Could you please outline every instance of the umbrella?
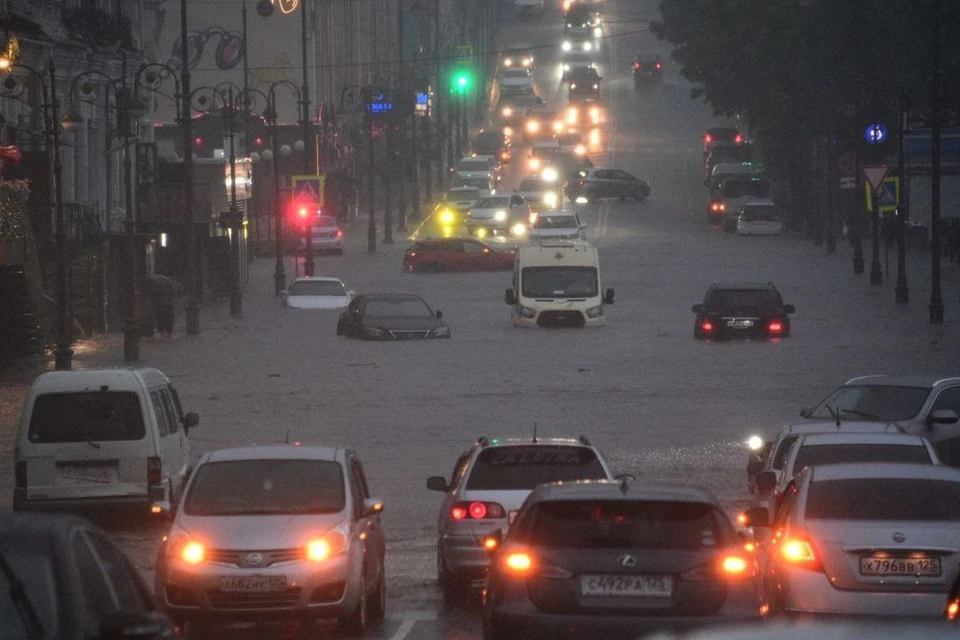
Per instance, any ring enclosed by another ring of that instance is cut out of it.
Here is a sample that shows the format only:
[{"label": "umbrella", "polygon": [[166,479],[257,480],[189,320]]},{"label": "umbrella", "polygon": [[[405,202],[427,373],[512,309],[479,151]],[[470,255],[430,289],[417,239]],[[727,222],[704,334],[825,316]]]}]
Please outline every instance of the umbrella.
[{"label": "umbrella", "polygon": [[144,290],[153,295],[159,295],[176,296],[180,295],[184,292],[184,288],[182,284],[176,280],[168,276],[160,275],[152,275],[144,278],[143,283]]}]

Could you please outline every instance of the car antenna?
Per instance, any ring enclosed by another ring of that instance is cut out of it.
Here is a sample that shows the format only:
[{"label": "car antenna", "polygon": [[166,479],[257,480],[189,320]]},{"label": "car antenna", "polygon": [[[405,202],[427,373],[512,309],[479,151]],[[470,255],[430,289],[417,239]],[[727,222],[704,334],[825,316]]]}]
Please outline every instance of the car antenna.
[{"label": "car antenna", "polygon": [[289,427],[286,431],[286,434],[284,444],[290,444],[290,432]]},{"label": "car antenna", "polygon": [[832,417],[834,418],[836,427],[839,429],[841,426],[840,412],[830,407],[828,403],[824,405]]},{"label": "car antenna", "polygon": [[537,444],[538,442],[537,432],[538,430],[538,424],[535,420],[534,427],[532,443]]}]

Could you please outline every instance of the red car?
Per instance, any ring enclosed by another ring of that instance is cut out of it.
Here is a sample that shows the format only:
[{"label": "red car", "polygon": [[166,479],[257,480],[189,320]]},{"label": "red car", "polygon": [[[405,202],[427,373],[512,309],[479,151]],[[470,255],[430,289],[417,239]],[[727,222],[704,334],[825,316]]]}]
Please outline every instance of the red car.
[{"label": "red car", "polygon": [[403,260],[403,271],[413,272],[453,270],[457,271],[480,270],[503,270],[512,268],[515,256],[513,248],[500,247],[470,238],[445,238],[419,241],[405,252]]}]

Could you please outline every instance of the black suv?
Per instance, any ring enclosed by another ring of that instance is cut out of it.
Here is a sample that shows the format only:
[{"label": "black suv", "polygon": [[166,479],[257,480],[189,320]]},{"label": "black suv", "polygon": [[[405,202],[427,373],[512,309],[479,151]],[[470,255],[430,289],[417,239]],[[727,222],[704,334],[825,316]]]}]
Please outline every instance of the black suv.
[{"label": "black suv", "polygon": [[511,158],[511,153],[507,137],[499,130],[481,130],[477,135],[471,146],[471,150],[476,155],[489,155],[495,157],[502,163],[508,163]]},{"label": "black suv", "polygon": [[575,100],[590,97],[594,97],[600,95],[600,81],[602,78],[598,73],[596,69],[592,67],[578,67],[570,70],[565,76],[564,80],[569,83],[569,100]]},{"label": "black suv", "polygon": [[651,56],[638,55],[634,60],[632,66],[634,83],[636,87],[644,84],[657,83],[661,82],[663,75],[663,62],[659,55]]},{"label": "black suv", "polygon": [[694,330],[694,339],[763,338],[781,338],[789,336],[791,326],[789,315],[795,311],[794,305],[784,304],[780,293],[773,283],[764,284],[750,283],[713,283],[709,288],[702,304],[693,305],[692,310],[696,315]]}]

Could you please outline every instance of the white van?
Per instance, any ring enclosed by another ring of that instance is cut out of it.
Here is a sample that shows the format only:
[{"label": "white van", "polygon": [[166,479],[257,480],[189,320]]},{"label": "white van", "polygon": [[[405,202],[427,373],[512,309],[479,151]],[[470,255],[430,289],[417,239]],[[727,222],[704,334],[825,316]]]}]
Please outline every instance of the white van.
[{"label": "white van", "polygon": [[148,513],[153,502],[173,499],[182,488],[190,461],[188,430],[199,423],[196,413],[183,413],[177,393],[166,376],[153,368],[48,372],[40,375],[31,386],[21,419],[14,450],[15,464],[14,510],[32,510],[130,506]]},{"label": "white van", "polygon": [[505,290],[505,302],[511,306],[513,325],[520,327],[538,326],[542,327],[563,326],[571,327],[598,326],[605,324],[604,306],[614,303],[614,290],[609,289],[602,295],[598,250],[592,245],[582,241],[544,240],[518,248],[514,267],[513,288]]}]

